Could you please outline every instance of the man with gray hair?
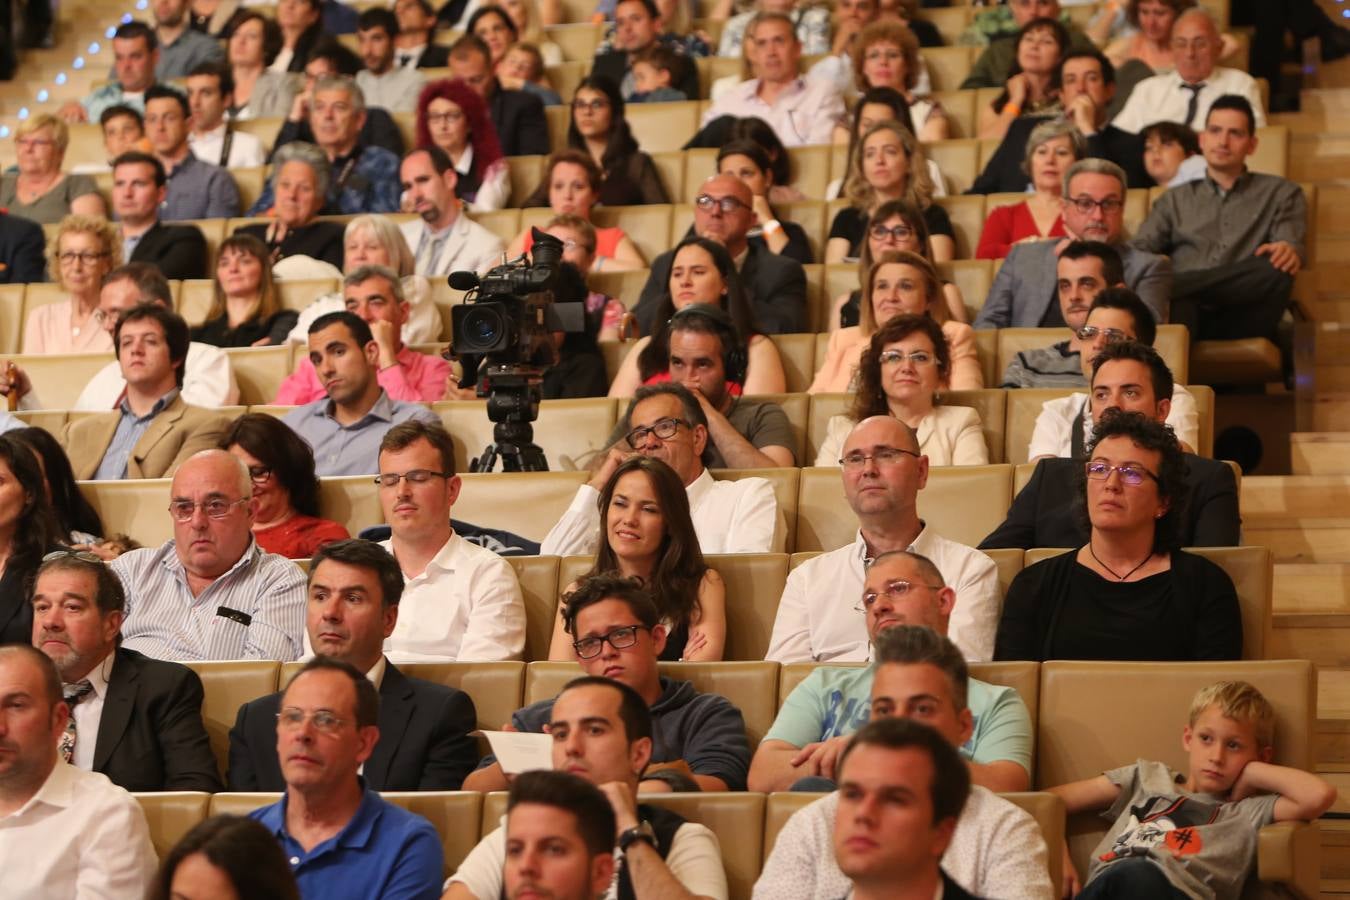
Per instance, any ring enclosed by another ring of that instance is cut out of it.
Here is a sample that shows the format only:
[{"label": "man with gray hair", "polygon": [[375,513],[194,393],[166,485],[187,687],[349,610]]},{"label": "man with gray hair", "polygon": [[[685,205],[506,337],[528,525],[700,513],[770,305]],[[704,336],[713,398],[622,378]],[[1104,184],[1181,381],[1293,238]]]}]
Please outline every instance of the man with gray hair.
[{"label": "man with gray hair", "polygon": [[207,450],[190,457],[175,473],[170,490],[169,513],[173,521],[174,538],[157,547],[128,551],[109,564],[126,591],[126,614],[122,626],[123,646],[157,659],[180,661],[251,659],[295,660],[301,653],[306,598],[306,576],[298,566],[281,556],[264,552],[253,538],[252,482],[247,466],[224,450]]},{"label": "man with gray hair", "polygon": [[336,222],[316,220],[325,207],[330,177],[329,161],[323,150],[313,144],[301,141],[294,141],[278,147],[273,157],[271,178],[266,189],[267,205],[255,204],[254,210],[271,213],[274,217],[271,221],[241,227],[236,233],[251,234],[268,247],[273,262],[292,256],[306,256],[327,262],[340,270],[344,262],[344,226]]},{"label": "man with gray hair", "polygon": [[1124,267],[1125,285],[1135,292],[1160,322],[1167,322],[1173,268],[1169,259],[1125,244],[1123,238],[1127,176],[1119,166],[1106,160],[1088,157],[1073,164],[1065,175],[1061,202],[1066,238],[1016,244],[1012,247],[999,270],[989,294],[974,324],[976,328],[1026,327],[1067,328],[1058,299],[1057,258],[1072,241],[1100,241],[1118,250]]},{"label": "man with gray hair", "polygon": [[[326,208],[332,214],[384,213],[397,212],[399,208],[398,156],[385,148],[361,144],[360,136],[366,117],[364,95],[354,80],[347,76],[336,75],[317,79],[308,108],[308,124],[317,145],[326,155],[332,174],[326,194]],[[263,215],[272,207],[274,200],[273,186],[269,184],[250,211],[249,215]],[[289,141],[288,129],[295,131],[300,120],[290,120],[278,135],[277,142],[279,146]]]},{"label": "man with gray hair", "polygon": [[[395,401],[430,402],[444,398],[450,364],[438,355],[420,353],[403,344],[402,331],[410,313],[410,305],[404,295],[401,281],[395,272],[383,265],[362,265],[344,278],[344,307],[366,322],[379,349],[377,382]],[[283,382],[274,402],[279,405],[303,405],[325,397],[325,391],[313,363],[306,357]]]}]

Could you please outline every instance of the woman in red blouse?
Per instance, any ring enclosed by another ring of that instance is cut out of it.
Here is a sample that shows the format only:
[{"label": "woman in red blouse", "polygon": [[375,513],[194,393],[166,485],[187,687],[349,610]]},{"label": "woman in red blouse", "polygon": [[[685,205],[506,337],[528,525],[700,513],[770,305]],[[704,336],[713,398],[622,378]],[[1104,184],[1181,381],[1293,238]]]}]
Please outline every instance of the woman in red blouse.
[{"label": "woman in red blouse", "polygon": [[1033,129],[1028,139],[1023,168],[1030,177],[1032,191],[1025,200],[1014,204],[996,207],[986,219],[976,251],[977,259],[1001,259],[1007,255],[1012,245],[1023,241],[1065,237],[1061,210],[1064,174],[1074,162],[1084,157],[1087,143],[1071,122],[1061,119],[1051,119]]}]

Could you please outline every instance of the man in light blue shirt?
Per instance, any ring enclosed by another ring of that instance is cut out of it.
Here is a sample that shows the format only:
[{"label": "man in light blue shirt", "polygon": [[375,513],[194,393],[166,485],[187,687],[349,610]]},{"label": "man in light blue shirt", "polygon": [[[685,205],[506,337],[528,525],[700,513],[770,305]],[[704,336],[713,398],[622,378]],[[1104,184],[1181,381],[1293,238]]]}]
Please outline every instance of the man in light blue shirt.
[{"label": "man in light blue shirt", "polygon": [[309,357],[327,396],[291,411],[282,420],[310,445],[314,453],[317,475],[328,476],[375,474],[378,470],[379,447],[385,433],[394,425],[414,418],[439,425],[439,418],[426,406],[391,399],[378,382],[379,345],[373,338],[369,325],[354,314],[345,310],[323,315],[314,321],[308,331]]}]

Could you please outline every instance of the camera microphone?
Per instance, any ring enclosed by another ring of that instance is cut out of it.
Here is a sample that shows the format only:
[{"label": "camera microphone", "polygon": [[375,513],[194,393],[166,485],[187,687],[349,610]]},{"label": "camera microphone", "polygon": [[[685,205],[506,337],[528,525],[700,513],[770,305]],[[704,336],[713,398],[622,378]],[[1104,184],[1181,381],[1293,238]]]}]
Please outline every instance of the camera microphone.
[{"label": "camera microphone", "polygon": [[480,281],[478,277],[474,272],[468,271],[457,271],[451,273],[448,277],[448,285],[453,289],[466,292],[476,289],[480,286]]}]

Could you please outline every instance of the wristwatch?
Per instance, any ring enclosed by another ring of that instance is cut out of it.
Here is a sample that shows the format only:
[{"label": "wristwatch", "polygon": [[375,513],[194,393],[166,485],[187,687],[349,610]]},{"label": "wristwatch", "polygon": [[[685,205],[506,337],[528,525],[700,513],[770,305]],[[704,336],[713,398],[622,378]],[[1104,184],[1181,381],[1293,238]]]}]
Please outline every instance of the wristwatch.
[{"label": "wristwatch", "polygon": [[621,852],[625,853],[632,844],[640,841],[646,843],[654,849],[658,849],[656,834],[650,822],[644,820],[634,827],[628,829],[620,834],[618,844]]}]

